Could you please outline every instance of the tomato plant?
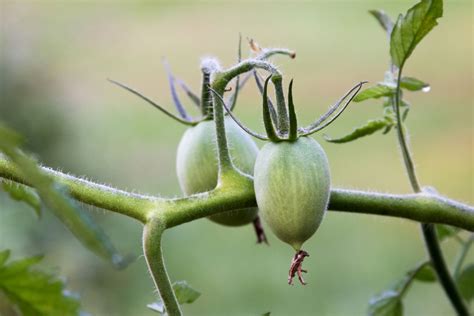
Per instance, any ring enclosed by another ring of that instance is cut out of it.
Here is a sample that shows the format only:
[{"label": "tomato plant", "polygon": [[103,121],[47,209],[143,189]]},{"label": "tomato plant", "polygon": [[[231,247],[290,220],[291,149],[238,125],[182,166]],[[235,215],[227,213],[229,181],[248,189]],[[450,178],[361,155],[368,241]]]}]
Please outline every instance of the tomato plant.
[{"label": "tomato plant", "polygon": [[[202,81],[200,95],[193,92],[186,83],[175,77],[165,61],[172,98],[178,114],[173,113],[139,92],[117,81],[112,82],[144,100],[174,120],[188,127],[177,146],[176,172],[183,196],[175,198],[145,195],[114,188],[42,166],[34,155],[24,150],[26,139],[10,128],[0,124],[0,174],[2,191],[14,200],[26,203],[39,216],[49,210],[89,250],[119,268],[126,268],[134,257],[121,255],[103,229],[80,203],[96,207],[134,219],[143,225],[142,251],[149,271],[160,298],[148,306],[152,311],[173,316],[182,314],[181,305],[194,303],[201,294],[183,281],[170,282],[162,251],[163,233],[175,227],[204,217],[226,226],[242,226],[253,222],[259,242],[266,241],[259,214],[277,238],[291,246],[295,252],[288,272],[288,283],[292,284],[295,275],[303,285],[303,260],[310,255],[305,242],[318,232],[327,211],[371,214],[408,219],[419,222],[428,256],[410,269],[388,289],[373,297],[369,302],[368,315],[401,315],[404,311],[404,300],[414,282],[439,283],[456,314],[469,315],[469,303],[473,300],[474,270],[468,255],[474,241],[474,207],[441,195],[434,188],[422,186],[417,174],[414,159],[407,140],[408,128],[406,121],[411,107],[404,92],[428,91],[430,87],[426,81],[404,75],[406,62],[420,42],[437,24],[443,13],[443,2],[439,0],[421,0],[394,21],[384,11],[370,11],[382,27],[389,41],[390,63],[383,80],[362,90],[363,81],[354,86],[322,116],[308,126],[299,128],[293,96],[293,80],[289,85],[287,97],[283,90],[283,72],[268,59],[274,55],[285,55],[295,59],[294,51],[278,48],[262,48],[253,40],[249,41],[250,57],[242,59],[240,40],[237,62],[226,69],[214,58],[203,58],[200,68]],[[357,140],[378,132],[394,132],[413,193],[409,194],[376,193],[369,191],[337,189],[331,186],[329,163],[324,148]],[[0,313],[7,315],[78,315],[82,314],[80,300],[68,292],[64,280],[34,267],[43,257],[33,256],[17,260],[11,258],[11,250],[0,250]],[[383,101],[381,117],[369,121],[346,135],[336,138],[325,135],[326,143],[319,143],[310,136],[322,130],[337,119],[353,101],[357,103],[375,99]],[[267,135],[255,132],[242,123],[234,112],[239,92],[252,77],[262,96],[263,127]],[[459,251],[451,273],[440,243],[450,238],[459,242]],[[193,118],[178,97],[177,86],[181,87],[200,113]],[[256,144],[246,133],[266,142],[259,151]],[[270,83],[275,91],[274,102],[268,94]],[[269,73],[262,85],[260,71]],[[245,258],[253,266],[256,262]]]}]

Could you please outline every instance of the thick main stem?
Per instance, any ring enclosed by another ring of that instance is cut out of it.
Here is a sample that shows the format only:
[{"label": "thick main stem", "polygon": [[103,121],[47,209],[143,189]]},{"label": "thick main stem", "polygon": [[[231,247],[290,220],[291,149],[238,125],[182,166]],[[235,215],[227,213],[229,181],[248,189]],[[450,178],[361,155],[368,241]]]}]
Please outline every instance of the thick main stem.
[{"label": "thick main stem", "polygon": [[[82,179],[47,168],[42,166],[41,170],[66,187],[73,198],[81,202],[134,218],[144,223],[157,216],[163,217],[167,227],[171,227],[226,211],[256,206],[255,196],[252,179],[239,177],[239,182],[230,182],[223,188],[178,199],[167,199],[131,193]],[[420,222],[429,222],[450,225],[474,232],[474,207],[452,200],[430,192],[424,192],[416,194],[389,194],[352,190],[332,189],[328,209],[332,211],[378,215],[409,219]],[[24,177],[18,167],[12,162],[0,157],[0,177],[19,183],[31,186],[29,180]]]},{"label": "thick main stem", "polygon": [[[468,315],[469,313],[467,308],[452,277],[451,276],[443,255],[435,229],[434,223],[422,223],[421,228],[427,251],[432,262],[432,265],[445,292],[452,304],[458,315]],[[412,156],[407,143],[400,112],[400,97],[401,89],[400,87],[403,63],[398,70],[397,83],[395,98],[395,110],[397,121],[397,135],[406,169],[412,188],[416,194],[422,191],[417,178],[413,161]]]}]

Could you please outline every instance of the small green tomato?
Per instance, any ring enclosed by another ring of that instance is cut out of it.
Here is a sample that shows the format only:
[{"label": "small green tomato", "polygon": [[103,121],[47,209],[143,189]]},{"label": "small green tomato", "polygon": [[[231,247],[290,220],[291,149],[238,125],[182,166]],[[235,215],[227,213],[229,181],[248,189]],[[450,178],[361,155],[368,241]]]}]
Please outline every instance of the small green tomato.
[{"label": "small green tomato", "polygon": [[328,205],[330,190],[330,177],[328,161],[324,151],[316,141],[308,137],[301,137],[293,142],[267,143],[259,153],[255,166],[254,177],[254,184],[257,203],[262,213],[263,219],[267,222],[271,229],[279,239],[291,245],[296,251],[300,251],[302,244],[314,234],[320,225]]},{"label": "small green tomato", "polygon": [[[215,126],[213,121],[204,121],[188,129],[183,136],[179,144],[177,154],[177,172],[179,183],[184,194],[189,195],[209,191],[216,187],[218,179],[218,163],[217,156]],[[230,153],[234,163],[242,172],[252,175],[253,171],[258,149],[254,141],[245,133],[230,119],[226,118],[225,122],[226,126],[226,133],[229,145]],[[252,222],[257,216],[258,209],[256,207],[230,211],[208,217],[211,220],[222,225],[233,226],[241,226]]]},{"label": "small green tomato", "polygon": [[[330,175],[328,161],[325,153],[321,146],[313,139],[308,136],[324,128],[338,117],[361,88],[362,82],[353,88],[323,116],[311,125],[305,128],[298,128],[292,93],[292,80],[289,86],[287,108],[282,87],[282,79],[280,75],[276,75],[267,77],[263,90],[263,115],[267,137],[252,131],[245,127],[228,111],[230,116],[248,133],[260,139],[269,141],[261,150],[258,155],[254,171],[254,186],[258,208],[262,211],[262,216],[273,232],[279,239],[292,246],[296,252],[292,260],[287,283],[291,284],[296,273],[301,284],[306,284],[302,276],[303,271],[302,266],[304,258],[310,255],[302,247],[303,243],[307,240],[316,232],[320,225],[327,209],[330,195]],[[267,96],[268,83],[271,78],[275,86],[277,106],[276,110]],[[352,94],[352,96],[339,111],[335,113],[344,100]]]}]

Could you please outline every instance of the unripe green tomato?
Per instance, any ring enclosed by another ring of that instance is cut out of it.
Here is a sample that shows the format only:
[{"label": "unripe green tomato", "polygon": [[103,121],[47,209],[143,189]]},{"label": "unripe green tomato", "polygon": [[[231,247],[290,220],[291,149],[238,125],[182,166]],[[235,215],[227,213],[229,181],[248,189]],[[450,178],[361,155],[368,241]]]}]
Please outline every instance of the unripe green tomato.
[{"label": "unripe green tomato", "polygon": [[[177,173],[180,186],[184,194],[189,195],[209,191],[216,187],[218,179],[218,166],[215,124],[213,121],[204,121],[187,130],[183,136],[179,144],[177,154]],[[225,121],[226,127],[226,132],[230,154],[233,162],[242,172],[252,175],[256,158],[258,153],[258,148],[255,143],[245,132],[240,129],[232,119],[226,117]],[[238,226],[247,224],[253,221],[256,217],[258,210],[257,208],[246,208],[244,209],[234,210],[210,216],[209,219],[217,223],[230,226]]]},{"label": "unripe green tomato", "polygon": [[301,137],[293,142],[284,141],[276,143],[268,143],[259,152],[254,171],[254,182],[257,204],[265,221],[279,239],[289,244],[298,252],[301,248],[302,244],[316,232],[322,220],[327,207],[330,193],[330,177],[328,161],[324,151],[316,141],[309,137]]}]

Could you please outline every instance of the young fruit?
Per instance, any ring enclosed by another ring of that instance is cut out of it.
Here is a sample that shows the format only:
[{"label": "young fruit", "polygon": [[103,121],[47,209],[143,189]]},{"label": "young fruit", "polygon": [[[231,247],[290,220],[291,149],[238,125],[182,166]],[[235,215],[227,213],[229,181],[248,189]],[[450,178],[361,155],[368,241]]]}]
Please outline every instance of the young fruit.
[{"label": "young fruit", "polygon": [[[179,183],[184,194],[189,195],[209,191],[216,187],[218,179],[218,162],[216,152],[216,141],[215,126],[213,121],[204,121],[188,129],[183,136],[179,144],[177,154],[177,172]],[[243,172],[251,175],[253,172],[255,161],[257,157],[258,148],[253,140],[246,134],[230,119],[226,118],[225,122],[226,126],[226,133],[229,145],[230,153],[234,164]],[[229,226],[238,226],[247,224],[253,221],[257,215],[258,209],[254,207],[239,210],[235,210],[215,215],[209,217],[209,219],[217,223]]]},{"label": "young fruit", "polygon": [[[228,111],[231,117],[246,131],[257,138],[270,141],[262,149],[258,155],[254,171],[254,186],[257,203],[264,219],[278,238],[292,246],[296,251],[289,270],[288,283],[291,284],[296,273],[301,283],[305,284],[302,273],[307,271],[302,269],[302,262],[309,254],[301,248],[303,243],[311,237],[319,227],[327,209],[330,193],[330,177],[328,161],[325,152],[318,143],[308,136],[327,126],[339,116],[348,104],[361,88],[362,82],[352,89],[324,115],[309,127],[298,129],[292,94],[292,80],[289,86],[287,108],[282,89],[282,80],[280,75],[267,77],[263,90],[263,115],[267,137],[253,132],[244,126]],[[276,93],[276,111],[267,95],[268,82],[271,78],[274,84]],[[335,113],[344,100],[356,91],[339,112]]]},{"label": "young fruit", "polygon": [[254,170],[254,183],[257,202],[264,219],[278,238],[292,246],[297,252],[301,250],[301,245],[316,232],[322,220],[328,204],[330,189],[330,177],[328,161],[324,151],[316,141],[308,137],[300,137],[296,141],[290,142],[267,143],[259,153]]}]

